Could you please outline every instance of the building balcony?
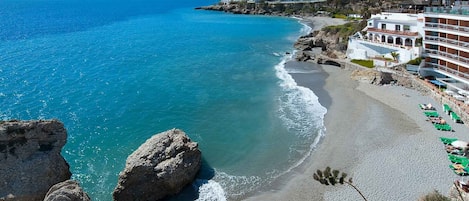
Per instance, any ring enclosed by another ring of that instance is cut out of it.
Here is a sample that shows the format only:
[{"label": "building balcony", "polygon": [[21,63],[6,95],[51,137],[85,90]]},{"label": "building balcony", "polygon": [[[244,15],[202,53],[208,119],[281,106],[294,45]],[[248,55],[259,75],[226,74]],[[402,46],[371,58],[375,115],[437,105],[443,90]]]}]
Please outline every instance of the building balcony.
[{"label": "building balcony", "polygon": [[469,79],[469,74],[463,73],[445,66],[439,64],[426,62],[424,68],[433,68],[435,70],[443,71],[445,72],[461,78],[468,79]]},{"label": "building balcony", "polygon": [[425,25],[424,29],[426,30],[433,29],[441,29],[458,32],[465,33],[469,33],[469,27],[465,27],[456,25],[444,24],[430,22],[426,22]]},{"label": "building balcony", "polygon": [[436,36],[425,36],[425,42],[430,42],[428,43],[434,42],[438,44],[444,43],[443,44],[443,45],[452,46],[456,48],[463,48],[462,51],[467,51],[469,47],[469,42],[465,42],[452,39],[444,38]]},{"label": "building balcony", "polygon": [[467,66],[469,69],[469,59],[453,54],[432,49],[427,49],[426,48],[425,53],[429,54],[429,56],[435,55],[436,56],[440,56],[444,58],[442,59],[446,59],[451,62],[461,64],[459,65]]},{"label": "building balcony", "polygon": [[387,30],[383,29],[373,28],[367,28],[367,32],[381,33],[391,35],[408,36],[412,37],[416,37],[418,36],[418,32],[402,31]]}]

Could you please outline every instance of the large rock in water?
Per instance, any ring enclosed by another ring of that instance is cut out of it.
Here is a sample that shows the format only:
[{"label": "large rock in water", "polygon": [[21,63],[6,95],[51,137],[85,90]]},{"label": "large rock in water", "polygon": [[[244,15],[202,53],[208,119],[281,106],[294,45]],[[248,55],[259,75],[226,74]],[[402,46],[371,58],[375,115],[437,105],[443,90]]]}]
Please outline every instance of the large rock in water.
[{"label": "large rock in water", "polygon": [[191,141],[183,131],[177,129],[173,129],[153,136],[149,139],[127,158],[125,169],[119,175],[118,184],[113,193],[114,200],[120,201],[135,200],[157,200],[163,198],[168,195],[172,195],[178,193],[186,185],[192,182],[200,168],[201,164],[201,154],[197,143]]},{"label": "large rock in water", "polygon": [[71,175],[68,164],[61,155],[61,148],[66,144],[67,134],[64,125],[60,122],[55,120],[47,121],[0,121],[0,200],[43,200],[50,187],[55,184],[69,179]]},{"label": "large rock in water", "polygon": [[44,199],[44,201],[88,201],[92,200],[89,197],[83,190],[76,181],[72,180],[68,180],[63,182],[62,182],[55,185],[50,188],[46,195]]}]

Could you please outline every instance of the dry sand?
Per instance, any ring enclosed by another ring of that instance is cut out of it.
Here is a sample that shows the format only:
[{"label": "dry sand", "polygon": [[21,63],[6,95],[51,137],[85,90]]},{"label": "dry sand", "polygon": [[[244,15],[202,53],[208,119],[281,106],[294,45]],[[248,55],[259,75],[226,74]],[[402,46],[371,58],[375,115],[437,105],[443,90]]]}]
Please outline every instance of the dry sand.
[{"label": "dry sand", "polygon": [[[325,106],[328,110],[325,119],[326,133],[318,147],[303,165],[281,179],[281,183],[269,191],[259,193],[246,200],[328,200],[361,200],[360,195],[348,186],[322,186],[311,177],[317,169],[323,169],[327,166],[346,172],[353,178],[354,182],[369,200],[404,200],[416,200],[421,196],[435,190],[447,195],[453,181],[460,178],[449,169],[449,161],[443,145],[439,140],[439,136],[448,137],[456,137],[469,142],[469,127],[449,121],[455,132],[438,131],[429,123],[417,105],[421,103],[431,103],[436,106],[438,111],[446,120],[450,120],[449,116],[443,113],[439,103],[427,96],[422,95],[417,91],[396,86],[378,86],[357,82],[350,79],[350,72],[333,66],[322,66],[324,86],[308,84],[307,76],[292,75],[299,84],[311,88],[314,92],[319,91],[319,99],[321,103],[326,102]],[[322,79],[316,73],[314,79]],[[320,23],[325,22],[321,18]]]}]

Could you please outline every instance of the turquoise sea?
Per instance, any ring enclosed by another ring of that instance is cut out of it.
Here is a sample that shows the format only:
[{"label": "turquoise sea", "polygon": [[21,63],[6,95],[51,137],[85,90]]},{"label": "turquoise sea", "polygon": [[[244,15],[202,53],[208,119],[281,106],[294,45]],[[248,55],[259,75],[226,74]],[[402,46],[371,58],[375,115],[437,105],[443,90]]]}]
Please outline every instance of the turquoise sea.
[{"label": "turquoise sea", "polygon": [[[214,0],[181,1],[143,0],[94,1],[62,0],[1,0],[0,8],[0,119],[58,119],[64,122],[69,136],[62,153],[70,165],[73,179],[78,180],[93,200],[112,200],[112,192],[117,183],[118,174],[124,167],[127,156],[152,135],[173,128],[181,128],[198,144],[203,154],[204,166],[198,180],[175,200],[237,200],[272,184],[276,179],[298,165],[309,155],[319,136],[324,135],[323,120],[326,109],[318,103],[318,98],[311,90],[298,86],[284,68],[284,62],[289,59],[296,39],[309,31],[307,27],[299,23],[297,19],[276,17],[235,15],[192,9],[198,6],[214,4]],[[196,197],[185,195],[192,191],[199,193]]]}]

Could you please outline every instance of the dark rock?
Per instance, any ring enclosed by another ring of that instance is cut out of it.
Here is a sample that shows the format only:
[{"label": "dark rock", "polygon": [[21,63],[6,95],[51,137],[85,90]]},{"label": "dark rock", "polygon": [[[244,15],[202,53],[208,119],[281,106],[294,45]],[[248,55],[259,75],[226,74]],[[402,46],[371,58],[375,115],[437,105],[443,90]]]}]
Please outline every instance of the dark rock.
[{"label": "dark rock", "polygon": [[127,158],[125,169],[119,175],[118,184],[113,193],[114,200],[120,201],[135,200],[158,200],[168,195],[172,195],[177,193],[186,185],[191,183],[194,179],[201,166],[201,152],[199,151],[197,143],[191,141],[183,131],[177,129],[173,129],[153,136],[149,139]]},{"label": "dark rock", "polygon": [[69,179],[71,175],[68,164],[61,155],[61,151],[66,142],[67,134],[63,124],[57,120],[43,121],[15,121],[0,121],[0,200],[4,199],[23,200],[42,200],[51,186],[55,184]]},{"label": "dark rock", "polygon": [[70,180],[68,180],[63,182],[56,184],[50,188],[46,195],[44,199],[44,201],[91,201],[90,197],[86,194],[76,181]]}]

